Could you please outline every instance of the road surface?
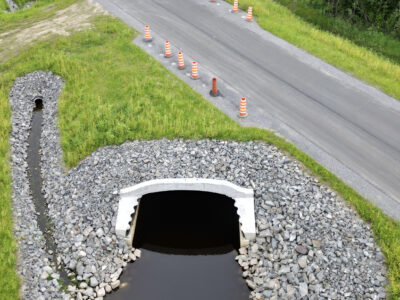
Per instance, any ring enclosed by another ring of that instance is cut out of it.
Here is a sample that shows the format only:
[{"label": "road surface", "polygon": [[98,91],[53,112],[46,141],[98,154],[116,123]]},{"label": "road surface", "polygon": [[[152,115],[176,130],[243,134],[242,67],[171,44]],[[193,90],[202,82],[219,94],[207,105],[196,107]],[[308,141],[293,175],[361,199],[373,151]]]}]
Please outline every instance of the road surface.
[{"label": "road surface", "polygon": [[249,104],[249,115],[243,125],[251,125],[275,130],[329,169],[391,216],[400,220],[400,103],[393,99],[264,31],[255,22],[249,23],[243,19],[245,13],[233,14],[229,12],[230,5],[220,0],[217,4],[204,0],[98,0],[105,8],[142,32],[145,24],[149,24],[156,37],[153,49],[147,49],[141,39],[136,39],[137,43],[161,61],[166,59],[157,55],[157,51],[161,51],[162,42],[167,39],[186,54],[196,59],[203,70],[220,78],[226,86],[225,98],[221,99],[225,104],[216,105],[233,118],[241,95],[247,96]]}]

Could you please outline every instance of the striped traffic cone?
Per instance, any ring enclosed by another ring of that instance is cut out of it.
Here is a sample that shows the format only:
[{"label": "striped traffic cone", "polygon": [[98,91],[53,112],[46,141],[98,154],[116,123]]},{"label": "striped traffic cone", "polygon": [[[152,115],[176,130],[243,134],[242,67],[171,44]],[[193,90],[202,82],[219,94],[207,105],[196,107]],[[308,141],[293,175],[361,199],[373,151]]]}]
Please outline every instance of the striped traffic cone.
[{"label": "striped traffic cone", "polygon": [[150,29],[148,25],[146,25],[145,28],[145,32],[144,41],[147,42],[151,42],[152,40],[151,34],[150,33]]},{"label": "striped traffic cone", "polygon": [[234,0],[233,8],[232,12],[235,13],[239,12],[238,11],[238,0]]},{"label": "striped traffic cone", "polygon": [[192,73],[191,78],[196,80],[197,79],[199,78],[197,64],[197,62],[193,61],[192,64]]},{"label": "striped traffic cone", "polygon": [[253,11],[253,7],[251,6],[248,7],[247,17],[247,21],[251,22],[252,20]]},{"label": "striped traffic cone", "polygon": [[220,93],[217,87],[217,80],[218,79],[214,78],[212,80],[212,88],[210,92],[210,95],[214,97],[220,96]]},{"label": "striped traffic cone", "polygon": [[246,98],[242,97],[244,98],[241,98],[240,105],[240,110],[239,117],[243,118],[247,117],[248,113],[247,114],[246,102]]},{"label": "striped traffic cone", "polygon": [[171,47],[169,41],[165,41],[165,56],[166,58],[170,58],[172,56]]},{"label": "striped traffic cone", "polygon": [[183,54],[182,52],[178,52],[178,68],[182,70],[183,69],[185,68],[184,63]]}]

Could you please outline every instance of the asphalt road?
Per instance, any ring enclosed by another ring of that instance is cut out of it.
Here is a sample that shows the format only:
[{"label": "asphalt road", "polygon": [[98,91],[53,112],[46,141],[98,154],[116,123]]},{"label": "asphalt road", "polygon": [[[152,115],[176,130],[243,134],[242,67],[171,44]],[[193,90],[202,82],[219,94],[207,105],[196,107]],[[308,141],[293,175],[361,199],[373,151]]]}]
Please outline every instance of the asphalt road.
[{"label": "asphalt road", "polygon": [[233,14],[229,12],[229,6],[226,2],[211,3],[207,0],[97,0],[107,9],[138,30],[143,31],[143,24],[150,24],[152,31],[160,38],[154,42],[160,48],[164,39],[168,39],[172,44],[196,59],[202,68],[222,79],[230,91],[222,101],[230,102],[231,106],[226,105],[224,111],[231,116],[235,114],[229,109],[237,107],[239,99],[234,96],[245,95],[249,102],[249,116],[245,124],[274,129],[324,165],[394,218],[400,219],[400,104],[395,100],[314,58],[302,51],[261,30],[254,22],[250,24],[243,19],[243,14]]}]

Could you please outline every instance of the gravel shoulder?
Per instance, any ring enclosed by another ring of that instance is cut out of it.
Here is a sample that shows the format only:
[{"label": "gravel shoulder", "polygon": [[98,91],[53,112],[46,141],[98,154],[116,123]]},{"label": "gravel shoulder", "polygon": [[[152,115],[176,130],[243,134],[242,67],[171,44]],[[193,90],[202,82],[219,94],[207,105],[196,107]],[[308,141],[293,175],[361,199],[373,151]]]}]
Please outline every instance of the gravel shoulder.
[{"label": "gravel shoulder", "polygon": [[[24,299],[60,299],[72,296],[78,299],[101,297],[119,285],[119,277],[126,265],[140,257],[140,250],[128,248],[115,234],[114,229],[118,204],[118,190],[150,179],[192,177],[223,179],[255,190],[257,233],[257,238],[249,247],[240,249],[237,259],[249,286],[252,290],[252,299],[342,299],[377,299],[385,297],[386,273],[383,255],[374,241],[370,227],[331,190],[306,173],[300,164],[281,153],[276,147],[257,142],[243,142],[208,140],[160,140],[127,142],[119,146],[108,146],[95,151],[75,168],[67,172],[62,166],[62,156],[57,125],[57,102],[63,83],[61,78],[52,74],[38,71],[17,79],[10,93],[12,112],[11,157],[15,232],[19,248],[19,273],[23,280],[22,294]],[[57,243],[60,259],[78,282],[78,287],[69,286],[67,295],[60,291],[55,268],[51,267],[50,256],[46,253],[42,234],[37,226],[26,171],[27,142],[35,96],[42,96],[44,104],[43,130],[41,139],[43,190],[54,227],[54,237]]]}]

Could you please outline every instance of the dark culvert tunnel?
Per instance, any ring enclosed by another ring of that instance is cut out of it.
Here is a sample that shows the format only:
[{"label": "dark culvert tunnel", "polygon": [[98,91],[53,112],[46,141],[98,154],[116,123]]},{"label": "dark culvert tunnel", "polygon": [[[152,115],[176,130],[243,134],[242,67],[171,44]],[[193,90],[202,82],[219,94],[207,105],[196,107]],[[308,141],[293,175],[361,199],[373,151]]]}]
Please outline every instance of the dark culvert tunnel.
[{"label": "dark culvert tunnel", "polygon": [[140,201],[135,231],[133,239],[133,247],[142,249],[142,256],[134,263],[128,265],[121,278],[121,288],[106,298],[113,299],[158,300],[162,299],[169,300],[201,300],[243,300],[249,298],[249,291],[245,281],[242,276],[242,270],[235,260],[237,250],[240,246],[239,219],[233,199],[220,194],[192,191],[172,191],[148,194],[142,197]]}]

